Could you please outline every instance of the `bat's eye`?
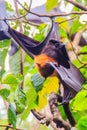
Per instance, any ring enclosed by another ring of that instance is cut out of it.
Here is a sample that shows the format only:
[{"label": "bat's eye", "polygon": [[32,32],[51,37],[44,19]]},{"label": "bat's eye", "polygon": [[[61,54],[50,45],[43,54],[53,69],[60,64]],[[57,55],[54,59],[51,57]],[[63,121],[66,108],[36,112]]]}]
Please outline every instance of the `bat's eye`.
[{"label": "bat's eye", "polygon": [[34,63],[39,67],[42,66],[38,63]]}]

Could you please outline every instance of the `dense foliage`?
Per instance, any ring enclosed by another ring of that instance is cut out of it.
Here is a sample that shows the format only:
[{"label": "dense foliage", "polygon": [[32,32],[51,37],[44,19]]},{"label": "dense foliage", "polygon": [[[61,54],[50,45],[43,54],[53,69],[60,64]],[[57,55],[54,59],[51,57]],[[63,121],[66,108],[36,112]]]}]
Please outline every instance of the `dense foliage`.
[{"label": "dense foliage", "polygon": [[[8,52],[11,42],[11,38],[10,40],[6,40],[0,41],[0,92],[0,96],[3,98],[6,107],[9,103],[8,113],[4,112],[4,115],[3,112],[3,108],[0,108],[0,125],[3,124],[8,124],[8,122],[12,124],[14,128],[18,127],[22,129],[26,127],[26,130],[27,130],[31,129],[32,125],[29,125],[29,121],[28,119],[30,112],[30,110],[36,108],[34,109],[40,110],[45,107],[47,103],[47,99],[48,95],[52,92],[57,92],[59,84],[58,86],[59,81],[56,77],[52,78],[51,77],[46,80],[43,79],[38,73],[34,66],[34,63],[31,57],[24,53],[24,65],[23,69],[24,71],[24,75],[21,74],[20,57],[21,53],[20,49],[12,56],[8,56]],[[87,79],[87,46],[83,42],[81,47],[79,43],[74,45],[73,45],[76,50],[73,51],[71,43],[73,44],[71,37],[72,35],[81,31],[82,31],[82,35],[86,41],[87,39],[87,30],[86,32],[87,25],[87,21],[85,18],[87,15],[85,14],[80,15],[76,14],[72,14],[72,15],[56,17],[55,21],[59,23],[59,31],[61,39],[66,45],[71,59],[74,57],[72,62],[79,68],[85,78],[85,79]],[[75,129],[80,130],[86,130],[87,128],[87,85],[87,80],[84,81],[86,82],[83,84],[82,89],[70,103],[70,106],[77,123]],[[49,29],[49,25],[50,21],[46,24],[47,23],[38,25],[40,26],[36,26],[30,25],[31,24],[25,22],[26,18],[25,16],[24,19],[21,20],[24,32],[23,32],[25,35],[30,36],[39,41],[43,41],[42,40],[46,35]],[[66,2],[67,1],[58,2],[58,0],[47,0],[46,5],[46,9],[48,14],[53,8],[60,7],[61,14],[63,12],[62,11],[67,13],[67,7],[69,10],[70,3]],[[13,16],[11,15],[15,16],[15,12],[11,5],[9,1],[7,2],[6,3],[6,9],[8,13],[8,17]],[[15,29],[18,29],[18,21],[16,20],[14,21],[9,21],[10,26]],[[82,10],[74,6],[73,5],[71,11],[76,11],[80,12]],[[39,130],[52,129],[51,127],[41,126],[40,126]],[[61,106],[60,105],[59,109],[65,120],[66,118]],[[19,9],[20,15],[23,15],[27,12],[23,9]],[[85,6],[87,4],[86,0],[80,0],[80,3],[84,3]],[[23,82],[24,84],[23,91],[20,87],[22,82]],[[22,3],[24,4],[25,8],[29,8],[26,2]],[[31,122],[35,122],[34,118]],[[8,115],[4,117],[5,114],[7,114]],[[37,30],[36,33],[33,31]],[[78,0],[76,1],[79,2]]]}]

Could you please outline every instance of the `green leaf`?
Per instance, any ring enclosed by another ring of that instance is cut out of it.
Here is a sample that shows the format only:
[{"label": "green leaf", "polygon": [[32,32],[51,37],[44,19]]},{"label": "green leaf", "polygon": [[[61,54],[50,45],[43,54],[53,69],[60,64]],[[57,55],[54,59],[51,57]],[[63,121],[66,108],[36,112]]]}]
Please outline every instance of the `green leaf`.
[{"label": "green leaf", "polygon": [[44,38],[44,34],[39,33],[41,34],[37,33],[34,37],[34,39],[38,41],[42,41]]},{"label": "green leaf", "polygon": [[6,11],[7,9],[10,13],[11,12],[13,11],[12,6],[12,4],[7,2],[8,1],[5,1],[6,5],[5,3],[6,7]]},{"label": "green leaf", "polygon": [[16,112],[18,113],[22,113],[24,110],[26,106],[26,99],[27,101],[26,95],[23,90],[19,87],[18,87],[15,94],[14,101],[16,105]]},{"label": "green leaf", "polygon": [[0,65],[3,69],[4,67],[5,61],[7,54],[9,45],[11,41],[9,40],[3,40],[5,41],[0,41]]},{"label": "green leaf", "polygon": [[80,67],[82,65],[77,59],[73,61],[73,64],[78,67]]},{"label": "green leaf", "polygon": [[5,88],[0,90],[0,94],[5,100],[9,101],[8,95],[9,97],[10,93],[10,90]]},{"label": "green leaf", "polygon": [[87,46],[85,46],[81,48],[80,52],[87,52]]},{"label": "green leaf", "polygon": [[60,27],[59,30],[61,38],[67,38],[67,34],[65,30],[64,29]]},{"label": "green leaf", "polygon": [[31,85],[27,90],[26,94],[27,98],[28,107],[31,109],[35,108],[36,98],[37,100],[37,94],[33,87]]},{"label": "green leaf", "polygon": [[12,74],[8,74],[5,78],[4,76],[2,83],[5,84],[18,84],[19,83],[17,79],[16,80],[16,76]]},{"label": "green leaf", "polygon": [[80,130],[87,130],[87,116],[84,116],[80,118],[77,124],[77,128]]},{"label": "green leaf", "polygon": [[21,118],[23,120],[25,120],[28,116],[30,112],[30,110],[36,108],[37,104],[36,106],[37,94],[36,92],[32,86],[28,86],[27,91],[26,89],[27,102],[27,106],[23,112]]},{"label": "green leaf", "polygon": [[81,24],[79,21],[79,19],[77,19],[73,21],[71,26],[70,33],[73,34],[79,31],[84,28],[85,25]]},{"label": "green leaf", "polygon": [[10,104],[8,110],[8,122],[13,125],[14,128],[16,128],[16,120],[17,122],[16,118],[17,120],[16,114],[16,110],[12,104]]},{"label": "green leaf", "polygon": [[31,81],[33,85],[34,88],[37,92],[41,90],[43,86],[44,80],[40,75],[41,74],[37,73],[31,77]]},{"label": "green leaf", "polygon": [[52,9],[57,7],[58,5],[58,0],[47,0],[46,4],[46,8],[47,12],[50,12]]},{"label": "green leaf", "polygon": [[18,52],[14,54],[14,55],[10,57],[10,62],[9,60],[10,65],[10,69],[13,74],[17,74],[20,73],[20,51],[18,51]]},{"label": "green leaf", "polygon": [[80,92],[76,95],[75,100],[73,104],[74,110],[81,111],[83,111],[87,109],[87,91],[85,90],[84,90]]},{"label": "green leaf", "polygon": [[24,77],[20,74],[14,75],[10,73],[11,74],[7,74],[4,78],[3,76],[3,81],[2,82],[3,84],[7,84],[12,85],[13,84],[14,85],[18,85],[22,82],[23,78]]},{"label": "green leaf", "polygon": [[[60,23],[59,26],[59,27],[63,28],[67,33],[69,29],[68,23],[66,18],[61,17],[57,17],[55,20],[56,22]],[[65,22],[64,23],[64,21],[65,21]]]},{"label": "green leaf", "polygon": [[0,81],[2,77],[5,72],[4,68],[3,70],[2,68],[0,71]]}]

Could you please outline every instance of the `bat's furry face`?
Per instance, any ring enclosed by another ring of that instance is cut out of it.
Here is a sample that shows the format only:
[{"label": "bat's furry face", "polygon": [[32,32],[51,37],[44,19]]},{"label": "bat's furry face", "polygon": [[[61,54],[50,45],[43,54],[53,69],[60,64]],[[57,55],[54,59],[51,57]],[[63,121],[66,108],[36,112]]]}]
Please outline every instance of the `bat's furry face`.
[{"label": "bat's furry face", "polygon": [[35,65],[38,70],[43,77],[46,78],[50,76],[56,75],[54,73],[55,71],[53,67],[49,64],[49,62],[53,62],[57,64],[55,60],[54,59],[50,57],[45,54],[42,54],[35,57]]},{"label": "bat's furry face", "polygon": [[66,68],[70,68],[69,61],[68,63],[69,59],[69,58],[66,51],[65,46],[64,44],[59,41],[57,41],[53,39],[51,39],[48,44],[44,47],[41,53],[44,54],[45,54],[55,60],[58,64],[58,66],[61,65]]},{"label": "bat's furry face", "polygon": [[[65,67],[65,68],[69,68],[70,66],[68,61],[69,61],[68,57],[65,51],[65,48],[64,43],[63,45],[60,41],[52,40],[54,39],[50,40],[48,44],[44,47],[40,55],[36,56],[35,56],[34,60],[35,58],[35,63],[36,67],[42,76],[46,78],[49,76],[50,76],[54,75],[54,71],[53,67],[48,63],[51,62],[56,63],[57,66],[60,66],[61,65]],[[63,50],[60,49],[63,48]]]}]

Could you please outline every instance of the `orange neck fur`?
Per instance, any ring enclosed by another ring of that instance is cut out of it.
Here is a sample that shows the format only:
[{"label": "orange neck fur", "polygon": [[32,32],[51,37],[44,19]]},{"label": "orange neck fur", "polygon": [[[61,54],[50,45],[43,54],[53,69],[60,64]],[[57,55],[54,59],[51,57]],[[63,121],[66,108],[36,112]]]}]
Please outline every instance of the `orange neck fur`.
[{"label": "orange neck fur", "polygon": [[50,57],[45,54],[40,54],[42,55],[35,56],[34,60],[35,62],[35,64],[41,64],[39,65],[44,66],[44,64],[51,62],[57,62],[52,58]]}]

